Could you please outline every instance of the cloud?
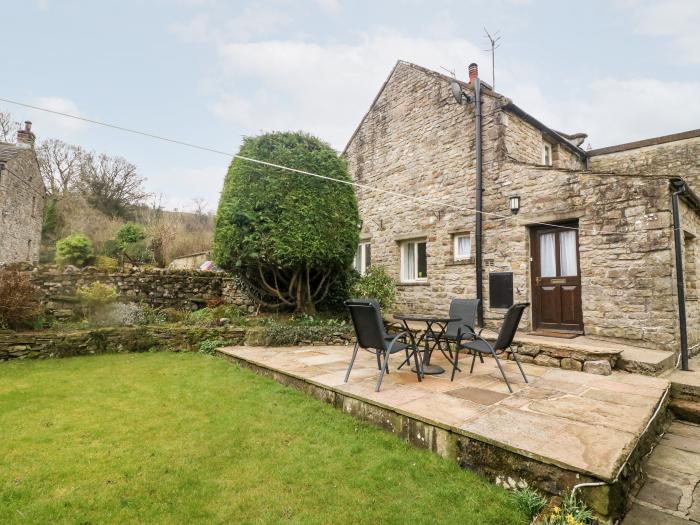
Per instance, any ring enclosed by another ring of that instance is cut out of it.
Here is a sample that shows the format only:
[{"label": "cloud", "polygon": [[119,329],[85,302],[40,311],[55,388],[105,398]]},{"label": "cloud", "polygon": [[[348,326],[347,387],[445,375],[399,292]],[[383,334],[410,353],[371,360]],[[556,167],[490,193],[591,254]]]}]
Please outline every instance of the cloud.
[{"label": "cloud", "polygon": [[[218,96],[211,106],[216,115],[228,121],[241,125],[247,133],[274,130],[304,130],[316,134],[338,149],[342,149],[383,83],[398,58],[437,69],[443,66],[456,69],[459,76],[466,77],[466,64],[482,54],[478,47],[466,40],[457,38],[431,39],[408,37],[385,31],[379,31],[372,34],[365,34],[354,44],[337,43],[325,44],[304,42],[299,40],[270,40],[255,42],[229,42],[219,46],[219,53],[225,76],[220,83]],[[235,88],[244,82],[255,87],[244,92]]]},{"label": "cloud", "polygon": [[[76,135],[87,127],[87,123],[83,121],[38,110],[28,110],[23,118],[33,122],[33,129],[39,138],[60,137],[67,140]],[[82,116],[81,112],[76,104],[72,101],[65,98],[53,96],[37,97],[31,103],[32,105],[50,110],[77,116]]]},{"label": "cloud", "polygon": [[622,6],[633,9],[633,18],[636,23],[636,31],[640,34],[668,39],[674,60],[681,63],[700,64],[700,21],[700,2],[696,0],[679,0],[653,1],[644,1],[624,2]]},{"label": "cloud", "polygon": [[265,9],[258,6],[244,8],[236,16],[228,18],[222,21],[215,21],[209,14],[201,13],[195,15],[186,21],[170,24],[170,31],[187,43],[219,43],[231,39],[238,41],[245,41],[268,36],[282,28],[291,24],[292,20],[291,16],[285,12],[273,8]]},{"label": "cloud", "polygon": [[341,5],[339,0],[316,0],[316,2],[323,11],[330,14],[334,14],[340,11]]}]

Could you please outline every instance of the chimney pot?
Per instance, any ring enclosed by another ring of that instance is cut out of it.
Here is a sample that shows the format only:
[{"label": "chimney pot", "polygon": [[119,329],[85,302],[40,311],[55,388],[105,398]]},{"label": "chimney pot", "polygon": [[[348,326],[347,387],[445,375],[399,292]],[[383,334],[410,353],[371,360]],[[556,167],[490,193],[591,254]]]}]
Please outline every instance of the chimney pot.
[{"label": "chimney pot", "polygon": [[25,128],[17,131],[17,145],[22,147],[29,148],[34,147],[35,139],[35,134],[31,131],[32,123],[29,121],[25,121]]},{"label": "chimney pot", "polygon": [[478,77],[478,65],[475,63],[470,63],[468,67],[469,77],[469,81],[472,85]]}]

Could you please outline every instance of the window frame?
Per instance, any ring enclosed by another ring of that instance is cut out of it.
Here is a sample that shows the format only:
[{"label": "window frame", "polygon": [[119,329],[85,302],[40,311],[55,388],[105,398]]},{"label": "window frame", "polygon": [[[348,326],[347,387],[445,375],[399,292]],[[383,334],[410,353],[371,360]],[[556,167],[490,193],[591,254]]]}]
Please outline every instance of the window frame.
[{"label": "window frame", "polygon": [[[423,238],[419,238],[415,239],[409,239],[405,240],[400,243],[400,282],[409,284],[414,283],[425,283],[428,279],[428,266],[427,239]],[[414,253],[414,276],[411,278],[406,278],[406,273],[405,268],[407,261],[407,254],[409,249],[409,245],[413,245],[412,250]],[[425,244],[425,265],[426,273],[425,277],[418,277],[419,259],[419,244]]]},{"label": "window frame", "polygon": [[[371,241],[360,241],[358,245],[353,263],[354,269],[362,276],[366,275],[367,270],[371,265]],[[368,252],[370,256],[368,264],[367,258]],[[357,264],[359,258],[359,269]]]},{"label": "window frame", "polygon": [[[544,166],[553,166],[553,145],[548,142],[544,140],[542,151],[542,162]],[[547,158],[547,153],[548,155],[549,158]]]},{"label": "window frame", "polygon": [[[453,252],[453,261],[456,262],[465,261],[469,261],[472,257],[472,247],[471,236],[470,232],[457,232],[452,234],[453,240],[452,246]],[[465,237],[469,240],[469,251],[468,255],[464,256],[460,256],[458,252],[459,239]]]}]

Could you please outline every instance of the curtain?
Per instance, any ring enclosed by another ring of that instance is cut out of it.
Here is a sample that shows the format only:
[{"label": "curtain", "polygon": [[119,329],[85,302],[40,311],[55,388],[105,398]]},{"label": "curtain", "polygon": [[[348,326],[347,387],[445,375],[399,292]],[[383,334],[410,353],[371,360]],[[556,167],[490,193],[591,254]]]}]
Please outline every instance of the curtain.
[{"label": "curtain", "polygon": [[404,256],[403,275],[403,281],[410,281],[415,280],[416,271],[415,250],[415,243],[411,242],[408,242],[403,245]]},{"label": "curtain", "polygon": [[557,277],[556,262],[556,233],[547,233],[539,236],[540,252],[540,277]]},{"label": "curtain", "polygon": [[560,258],[561,276],[577,276],[576,243],[576,231],[571,230],[569,231],[562,231],[560,234]]},{"label": "curtain", "polygon": [[459,236],[457,239],[457,258],[470,258],[470,236]]}]

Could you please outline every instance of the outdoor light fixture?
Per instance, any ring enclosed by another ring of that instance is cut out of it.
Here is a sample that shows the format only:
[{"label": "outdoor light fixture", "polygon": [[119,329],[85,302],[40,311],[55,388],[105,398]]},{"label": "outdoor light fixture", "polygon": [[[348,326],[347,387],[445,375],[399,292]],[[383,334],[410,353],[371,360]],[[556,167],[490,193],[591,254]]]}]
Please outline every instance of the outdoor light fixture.
[{"label": "outdoor light fixture", "polygon": [[515,195],[510,197],[509,198],[509,204],[511,212],[514,215],[518,213],[520,209],[520,197],[519,195]]}]

